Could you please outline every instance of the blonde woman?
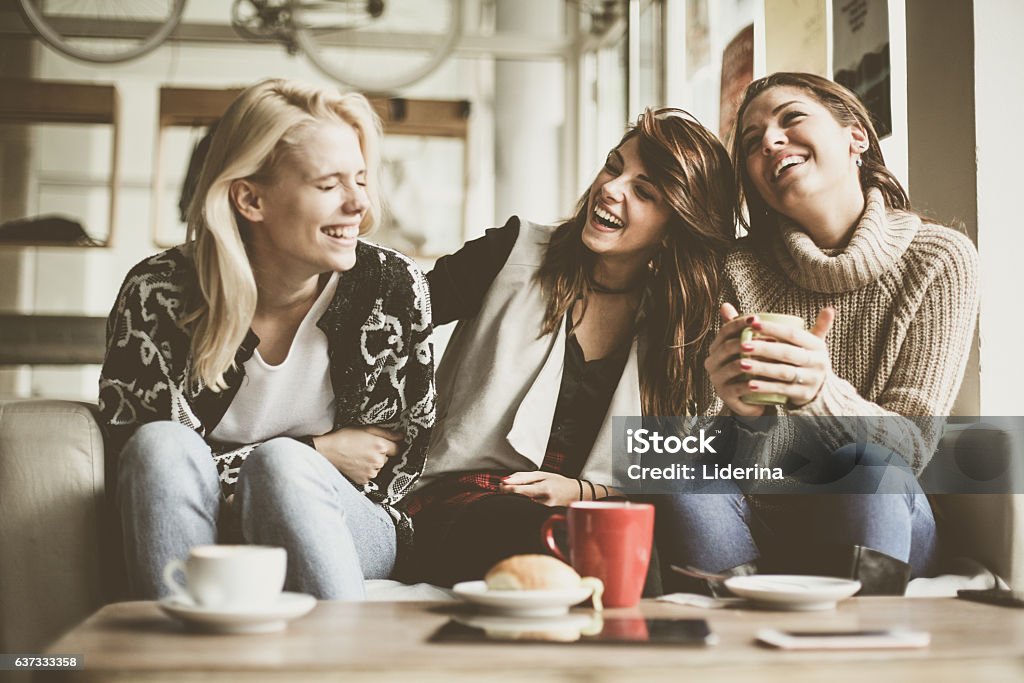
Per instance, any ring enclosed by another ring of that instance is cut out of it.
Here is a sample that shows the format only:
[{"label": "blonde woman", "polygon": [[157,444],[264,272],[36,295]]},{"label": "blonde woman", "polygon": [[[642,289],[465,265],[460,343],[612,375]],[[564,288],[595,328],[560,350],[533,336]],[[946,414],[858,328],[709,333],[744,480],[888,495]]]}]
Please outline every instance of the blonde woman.
[{"label": "blonde woman", "polygon": [[145,260],[129,271],[108,321],[108,347],[100,382],[100,409],[109,449],[119,453],[118,496],[130,588],[136,597],[155,598],[166,593],[160,577],[167,560],[186,555],[191,546],[222,540],[281,546],[288,550],[288,588],[324,599],[360,599],[365,578],[387,578],[411,541],[410,519],[395,507],[420,475],[434,415],[429,303],[425,277],[405,256],[360,240],[379,220],[379,122],[363,95],[332,92],[272,79],[250,87],[235,100],[217,126],[190,208],[186,244]]}]

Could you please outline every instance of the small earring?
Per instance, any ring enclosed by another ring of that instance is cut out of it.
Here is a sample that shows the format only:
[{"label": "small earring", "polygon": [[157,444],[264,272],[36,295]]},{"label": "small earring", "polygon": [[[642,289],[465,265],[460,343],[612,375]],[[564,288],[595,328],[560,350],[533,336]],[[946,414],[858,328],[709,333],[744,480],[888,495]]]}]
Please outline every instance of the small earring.
[{"label": "small earring", "polygon": [[858,168],[863,166],[863,162],[861,157],[858,156],[858,157],[855,162],[855,163]]}]

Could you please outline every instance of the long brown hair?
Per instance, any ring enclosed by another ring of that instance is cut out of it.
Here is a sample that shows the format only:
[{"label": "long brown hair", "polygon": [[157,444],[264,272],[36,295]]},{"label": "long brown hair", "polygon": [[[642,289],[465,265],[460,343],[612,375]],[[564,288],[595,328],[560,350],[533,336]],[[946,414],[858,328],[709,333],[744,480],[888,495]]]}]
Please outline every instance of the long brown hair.
[{"label": "long brown hair", "polygon": [[[665,239],[650,265],[639,332],[646,337],[648,348],[640,369],[641,403],[645,416],[685,415],[699,408],[696,404],[703,357],[717,313],[716,306],[724,257],[735,235],[736,194],[731,163],[723,144],[687,112],[671,108],[644,111],[615,148],[636,137],[640,157],[646,172],[659,189],[672,212]],[[548,301],[541,335],[555,332],[572,304],[590,292],[593,255],[582,242],[581,234],[588,216],[590,187],[580,200],[574,217],[559,226],[553,234],[537,278]]]},{"label": "long brown hair", "polygon": [[[888,209],[911,211],[908,195],[893,173],[886,167],[878,136],[867,109],[853,92],[841,85],[818,75],[796,72],[778,72],[754,81],[748,85],[737,113],[735,130],[741,130],[743,118],[750,103],[761,94],[775,87],[787,86],[804,90],[829,111],[841,126],[860,125],[868,136],[868,148],[861,155],[862,164],[859,170],[860,182],[863,191],[876,186],[881,192]],[[746,217],[740,212],[740,221],[755,239],[764,239],[774,233],[778,223],[778,215],[764,201],[752,183],[747,172],[741,137],[738,133],[732,141],[732,157],[735,167],[740,206],[746,205]]]}]

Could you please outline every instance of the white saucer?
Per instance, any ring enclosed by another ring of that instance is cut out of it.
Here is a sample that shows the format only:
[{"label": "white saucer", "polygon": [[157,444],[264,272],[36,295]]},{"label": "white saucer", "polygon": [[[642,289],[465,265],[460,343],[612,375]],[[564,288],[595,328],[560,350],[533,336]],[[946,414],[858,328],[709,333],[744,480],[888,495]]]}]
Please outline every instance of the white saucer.
[{"label": "white saucer", "polygon": [[600,631],[602,622],[596,613],[570,613],[564,615],[549,617],[521,617],[493,614],[458,615],[453,617],[455,621],[464,625],[483,630],[488,637],[499,640],[544,640],[558,642],[574,642],[596,625],[596,630]]},{"label": "white saucer", "polygon": [[510,616],[502,614],[469,614],[452,616],[455,621],[468,626],[494,632],[513,632],[559,630],[572,629],[581,630],[591,625],[595,621],[594,613],[587,613],[575,612],[551,617],[526,617]]},{"label": "white saucer", "polygon": [[776,609],[799,611],[825,610],[834,608],[838,601],[854,595],[861,587],[860,581],[828,577],[793,575],[771,575],[767,574],[731,577],[725,580],[725,586],[736,595]]},{"label": "white saucer", "polygon": [[176,597],[165,598],[159,601],[159,606],[164,612],[194,628],[208,632],[238,634],[271,633],[284,630],[287,621],[300,617],[311,611],[316,604],[316,600],[313,596],[301,593],[283,592],[274,604],[265,608],[243,611],[205,608],[186,602]]},{"label": "white saucer", "polygon": [[547,617],[565,615],[570,607],[582,602],[591,596],[593,588],[586,586],[563,590],[489,590],[484,580],[457,583],[451,590],[459,597],[466,601],[477,605],[492,613],[521,617]]}]

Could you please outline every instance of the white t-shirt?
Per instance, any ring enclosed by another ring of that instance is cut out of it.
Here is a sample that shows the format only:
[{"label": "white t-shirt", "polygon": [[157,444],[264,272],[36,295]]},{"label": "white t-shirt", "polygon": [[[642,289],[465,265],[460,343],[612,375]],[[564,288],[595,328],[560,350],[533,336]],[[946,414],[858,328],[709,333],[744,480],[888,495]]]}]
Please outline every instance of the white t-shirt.
[{"label": "white t-shirt", "polygon": [[316,324],[326,311],[336,291],[339,274],[334,273],[300,324],[286,358],[278,365],[268,365],[256,350],[251,358],[244,363],[245,378],[224,416],[209,436],[214,440],[227,443],[253,443],[280,436],[305,436],[325,434],[333,429],[335,398],[331,381],[327,337]]}]

